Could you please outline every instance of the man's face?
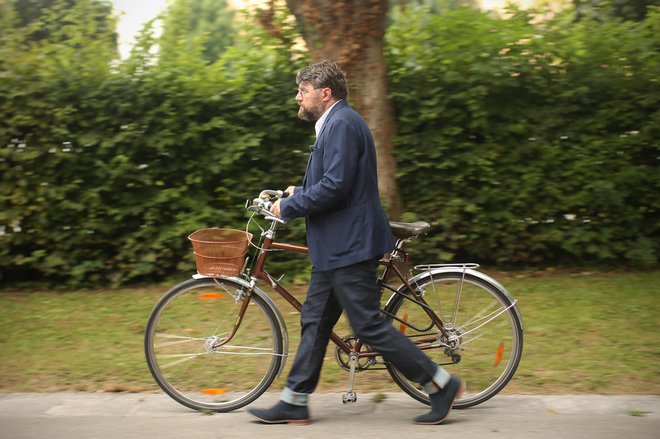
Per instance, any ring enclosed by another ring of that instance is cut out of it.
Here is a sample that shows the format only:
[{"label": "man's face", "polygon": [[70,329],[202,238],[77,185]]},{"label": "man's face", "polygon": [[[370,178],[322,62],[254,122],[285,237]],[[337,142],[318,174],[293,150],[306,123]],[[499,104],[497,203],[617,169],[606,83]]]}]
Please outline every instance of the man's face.
[{"label": "man's face", "polygon": [[303,120],[308,121],[317,121],[322,115],[325,109],[324,105],[322,101],[320,91],[323,89],[315,89],[311,83],[304,82],[299,85],[298,91],[296,96],[296,100],[299,106],[298,116]]}]

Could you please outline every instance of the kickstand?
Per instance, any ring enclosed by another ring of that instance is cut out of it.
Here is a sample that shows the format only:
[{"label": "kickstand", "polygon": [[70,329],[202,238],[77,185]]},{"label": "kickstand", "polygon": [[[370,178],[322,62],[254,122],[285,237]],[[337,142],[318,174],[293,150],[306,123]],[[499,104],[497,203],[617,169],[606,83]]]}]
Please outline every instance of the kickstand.
[{"label": "kickstand", "polygon": [[353,385],[355,373],[356,368],[358,360],[357,354],[351,353],[349,357],[350,368],[349,375],[349,379],[348,390],[342,397],[342,401],[344,404],[355,403],[357,400],[357,396],[355,392],[353,392]]}]

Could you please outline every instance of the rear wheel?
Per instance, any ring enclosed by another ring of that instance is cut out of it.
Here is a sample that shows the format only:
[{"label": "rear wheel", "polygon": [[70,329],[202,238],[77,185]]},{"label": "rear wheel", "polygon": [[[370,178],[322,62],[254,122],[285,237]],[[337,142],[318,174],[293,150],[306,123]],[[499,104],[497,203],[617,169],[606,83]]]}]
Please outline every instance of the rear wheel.
[{"label": "rear wheel", "polygon": [[[193,409],[226,412],[245,406],[265,392],[279,372],[283,354],[283,339],[278,320],[267,301],[257,294],[252,294],[249,298],[243,295],[246,287],[229,279],[200,279],[185,282],[175,287],[165,294],[155,306],[149,318],[145,333],[145,353],[149,368],[156,382],[167,394],[180,403]],[[249,300],[245,314],[234,336],[227,343],[222,342],[231,334],[245,300]]]},{"label": "rear wheel", "polygon": [[[426,312],[418,305],[397,293],[392,296],[385,310],[394,315],[393,323],[396,328],[408,336],[414,343],[418,344],[431,359],[452,374],[458,375],[466,385],[466,390],[453,407],[464,408],[482,403],[501,391],[513,376],[521,359],[523,344],[522,324],[510,298],[495,285],[480,277],[458,270],[421,276],[416,284],[423,293],[424,300],[443,321],[447,334],[446,338],[432,323]],[[423,403],[430,404],[428,396],[417,383],[409,381],[393,366],[388,363],[387,368],[395,382],[408,394]]]}]

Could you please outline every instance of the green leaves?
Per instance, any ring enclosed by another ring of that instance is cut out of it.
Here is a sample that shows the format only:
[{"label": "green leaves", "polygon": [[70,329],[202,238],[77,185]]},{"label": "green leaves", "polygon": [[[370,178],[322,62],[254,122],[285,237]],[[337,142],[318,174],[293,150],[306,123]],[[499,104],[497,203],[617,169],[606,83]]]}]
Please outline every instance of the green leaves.
[{"label": "green leaves", "polygon": [[[4,282],[35,279],[78,286],[101,282],[119,284],[161,278],[181,269],[186,276],[195,270],[187,235],[200,227],[245,227],[244,201],[266,187],[285,187],[303,173],[307,158],[292,151],[308,143],[309,127],[298,123],[291,91],[296,69],[283,49],[272,43],[261,48],[232,49],[210,65],[195,48],[162,59],[149,55],[155,41],[147,30],[130,59],[119,62],[112,51],[102,50],[98,39],[79,37],[94,34],[88,22],[78,19],[90,5],[83,0],[75,7],[50,10],[45,18],[54,30],[48,38],[32,41],[30,28],[20,28],[14,18],[2,16],[0,33],[7,42],[0,50],[3,79],[0,86],[0,278]],[[63,28],[56,25],[63,20],[69,23]]]},{"label": "green leaves", "polygon": [[[37,280],[79,286],[100,283],[120,284],[158,279],[195,269],[186,235],[201,227],[244,227],[243,202],[264,188],[282,188],[299,183],[305,168],[312,127],[298,120],[293,95],[295,73],[307,60],[247,21],[235,38],[235,44],[208,57],[209,39],[184,37],[197,33],[184,10],[169,17],[172,33],[161,42],[147,25],[128,59],[118,61],[112,34],[112,20],[95,1],[81,0],[73,6],[49,9],[47,14],[20,16],[8,2],[0,4],[0,281]],[[387,36],[390,89],[398,120],[396,147],[400,184],[408,211],[403,218],[429,220],[435,227],[414,249],[419,261],[473,260],[494,265],[623,264],[657,264],[660,247],[660,172],[660,92],[657,78],[660,14],[654,9],[643,22],[573,21],[570,13],[539,22],[517,10],[506,20],[463,7],[435,15],[412,7],[394,14]],[[288,225],[287,240],[304,241],[304,223],[300,221]],[[300,273],[306,263],[278,256],[280,267]],[[296,41],[291,28],[286,28],[287,42]],[[166,42],[166,54],[156,50]]]},{"label": "green leaves", "polygon": [[626,263],[643,265],[657,263],[660,252],[659,178],[660,150],[657,144],[660,90],[656,76],[660,68],[657,50],[660,15],[656,10],[643,22],[572,21],[569,13],[534,24],[532,15],[513,10],[511,19],[496,18],[471,9],[459,9],[436,15],[411,8],[397,17],[388,34],[389,78],[399,121],[396,154],[399,166],[399,179],[408,209],[437,224],[430,236],[419,244],[423,260],[473,260],[500,265],[517,265]]}]

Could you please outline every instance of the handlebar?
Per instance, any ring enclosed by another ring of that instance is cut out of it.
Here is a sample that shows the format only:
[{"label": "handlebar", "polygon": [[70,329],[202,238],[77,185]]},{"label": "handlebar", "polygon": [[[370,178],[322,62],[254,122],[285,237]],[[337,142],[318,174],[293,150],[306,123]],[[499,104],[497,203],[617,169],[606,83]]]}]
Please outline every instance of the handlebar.
[{"label": "handlebar", "polygon": [[279,222],[280,223],[286,223],[282,219],[274,216],[270,210],[274,202],[281,198],[285,198],[289,195],[287,192],[279,190],[263,190],[257,198],[253,199],[251,205],[249,199],[246,204],[247,210],[253,211],[261,215],[263,215],[266,220]]},{"label": "handlebar", "polygon": [[288,197],[289,194],[287,192],[279,190],[264,190],[260,193],[259,198],[262,199],[267,199],[274,198],[276,199],[271,201],[274,201],[277,199],[284,198]]}]

